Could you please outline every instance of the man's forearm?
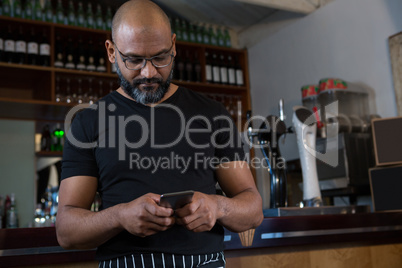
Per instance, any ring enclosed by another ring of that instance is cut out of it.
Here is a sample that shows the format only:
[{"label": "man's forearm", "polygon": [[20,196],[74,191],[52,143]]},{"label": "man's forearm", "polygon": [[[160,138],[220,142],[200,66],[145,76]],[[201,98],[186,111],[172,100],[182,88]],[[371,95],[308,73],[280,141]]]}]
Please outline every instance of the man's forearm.
[{"label": "man's forearm", "polygon": [[63,248],[70,249],[88,249],[95,248],[102,244],[119,233],[123,229],[119,226],[118,217],[118,208],[117,206],[97,212],[93,212],[85,209],[68,206],[64,206],[58,214],[56,224],[56,230],[58,242]]},{"label": "man's forearm", "polygon": [[253,228],[255,228],[260,225],[263,219],[262,206],[261,196],[252,189],[248,189],[231,198],[221,196],[217,196],[218,207],[221,216],[217,219],[220,224],[231,231],[236,232],[241,232]]}]

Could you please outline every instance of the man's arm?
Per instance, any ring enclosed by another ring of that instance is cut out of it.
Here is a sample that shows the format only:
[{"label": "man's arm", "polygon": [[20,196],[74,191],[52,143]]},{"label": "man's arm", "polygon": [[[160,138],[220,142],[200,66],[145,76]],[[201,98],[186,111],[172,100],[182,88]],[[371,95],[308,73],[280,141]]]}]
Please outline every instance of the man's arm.
[{"label": "man's arm", "polygon": [[240,161],[235,161],[222,164],[216,170],[219,184],[227,197],[216,195],[206,195],[199,192],[196,192],[191,203],[175,212],[180,218],[176,221],[180,224],[185,225],[187,229],[197,232],[208,231],[214,226],[216,221],[228,229],[234,232],[241,232],[259,226],[263,220],[262,201],[261,197],[255,185],[251,172],[247,163]]},{"label": "man's arm", "polygon": [[97,190],[97,180],[95,177],[83,176],[77,176],[64,179],[61,183],[59,193],[59,205],[56,223],[56,231],[59,244],[64,248],[71,249],[75,248],[80,249],[87,249],[94,248],[102,244],[119,233],[124,229],[133,234],[142,237],[150,235],[160,231],[164,231],[174,224],[173,210],[168,208],[159,207],[159,195],[150,193],[136,199],[128,203],[123,203],[98,212],[91,212],[90,208]]}]

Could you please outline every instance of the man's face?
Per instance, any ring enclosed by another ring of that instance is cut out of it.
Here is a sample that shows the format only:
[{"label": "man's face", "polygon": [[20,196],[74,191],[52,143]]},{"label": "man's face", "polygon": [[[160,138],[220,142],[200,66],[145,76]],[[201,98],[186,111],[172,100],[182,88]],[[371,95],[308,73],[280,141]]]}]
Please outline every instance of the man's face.
[{"label": "man's face", "polygon": [[169,59],[171,54],[175,55],[175,40],[170,35],[154,33],[143,32],[139,35],[138,33],[133,34],[129,33],[120,37],[115,40],[114,50],[115,56],[115,66],[119,77],[120,85],[124,92],[138,102],[144,104],[159,103],[169,89],[171,80],[173,75],[173,58],[171,64],[165,67],[157,68],[148,60],[144,67],[138,70],[129,70],[124,62],[134,58],[149,58],[162,55],[168,55]]}]

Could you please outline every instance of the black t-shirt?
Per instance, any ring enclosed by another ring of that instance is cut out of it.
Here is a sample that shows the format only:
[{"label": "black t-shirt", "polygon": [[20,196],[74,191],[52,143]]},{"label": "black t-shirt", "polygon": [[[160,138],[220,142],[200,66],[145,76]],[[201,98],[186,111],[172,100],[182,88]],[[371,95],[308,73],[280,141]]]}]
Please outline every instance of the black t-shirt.
[{"label": "black t-shirt", "polygon": [[[244,154],[241,142],[235,125],[223,105],[191,90],[181,87],[167,100],[153,108],[135,102],[126,98],[117,92],[111,93],[89,108],[77,113],[73,121],[65,143],[62,165],[62,179],[80,175],[98,177],[98,190],[102,201],[101,210],[120,203],[129,202],[149,192],[159,194],[178,191],[193,190],[209,194],[216,194],[216,179],[214,170],[219,163],[231,161],[244,161]],[[166,231],[143,238],[132,235],[124,231],[100,246],[97,251],[99,261],[135,253],[160,252],[178,254],[204,254],[223,251],[223,228],[217,223],[210,232],[194,233],[177,224]]]}]

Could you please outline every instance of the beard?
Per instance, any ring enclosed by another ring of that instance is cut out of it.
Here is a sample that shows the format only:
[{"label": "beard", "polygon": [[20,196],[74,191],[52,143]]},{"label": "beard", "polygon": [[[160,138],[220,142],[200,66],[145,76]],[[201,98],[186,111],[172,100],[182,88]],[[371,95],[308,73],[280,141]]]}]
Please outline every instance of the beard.
[{"label": "beard", "polygon": [[[115,65],[116,69],[119,79],[119,83],[124,92],[131,97],[137,102],[143,104],[150,104],[157,103],[164,97],[170,86],[171,81],[173,76],[173,62],[172,65],[172,69],[166,81],[163,81],[163,79],[157,78],[144,78],[134,79],[132,83],[125,79],[122,74],[116,60]],[[147,87],[145,85],[142,91],[138,86],[145,83],[157,83],[159,86],[155,89],[152,87]]]}]

